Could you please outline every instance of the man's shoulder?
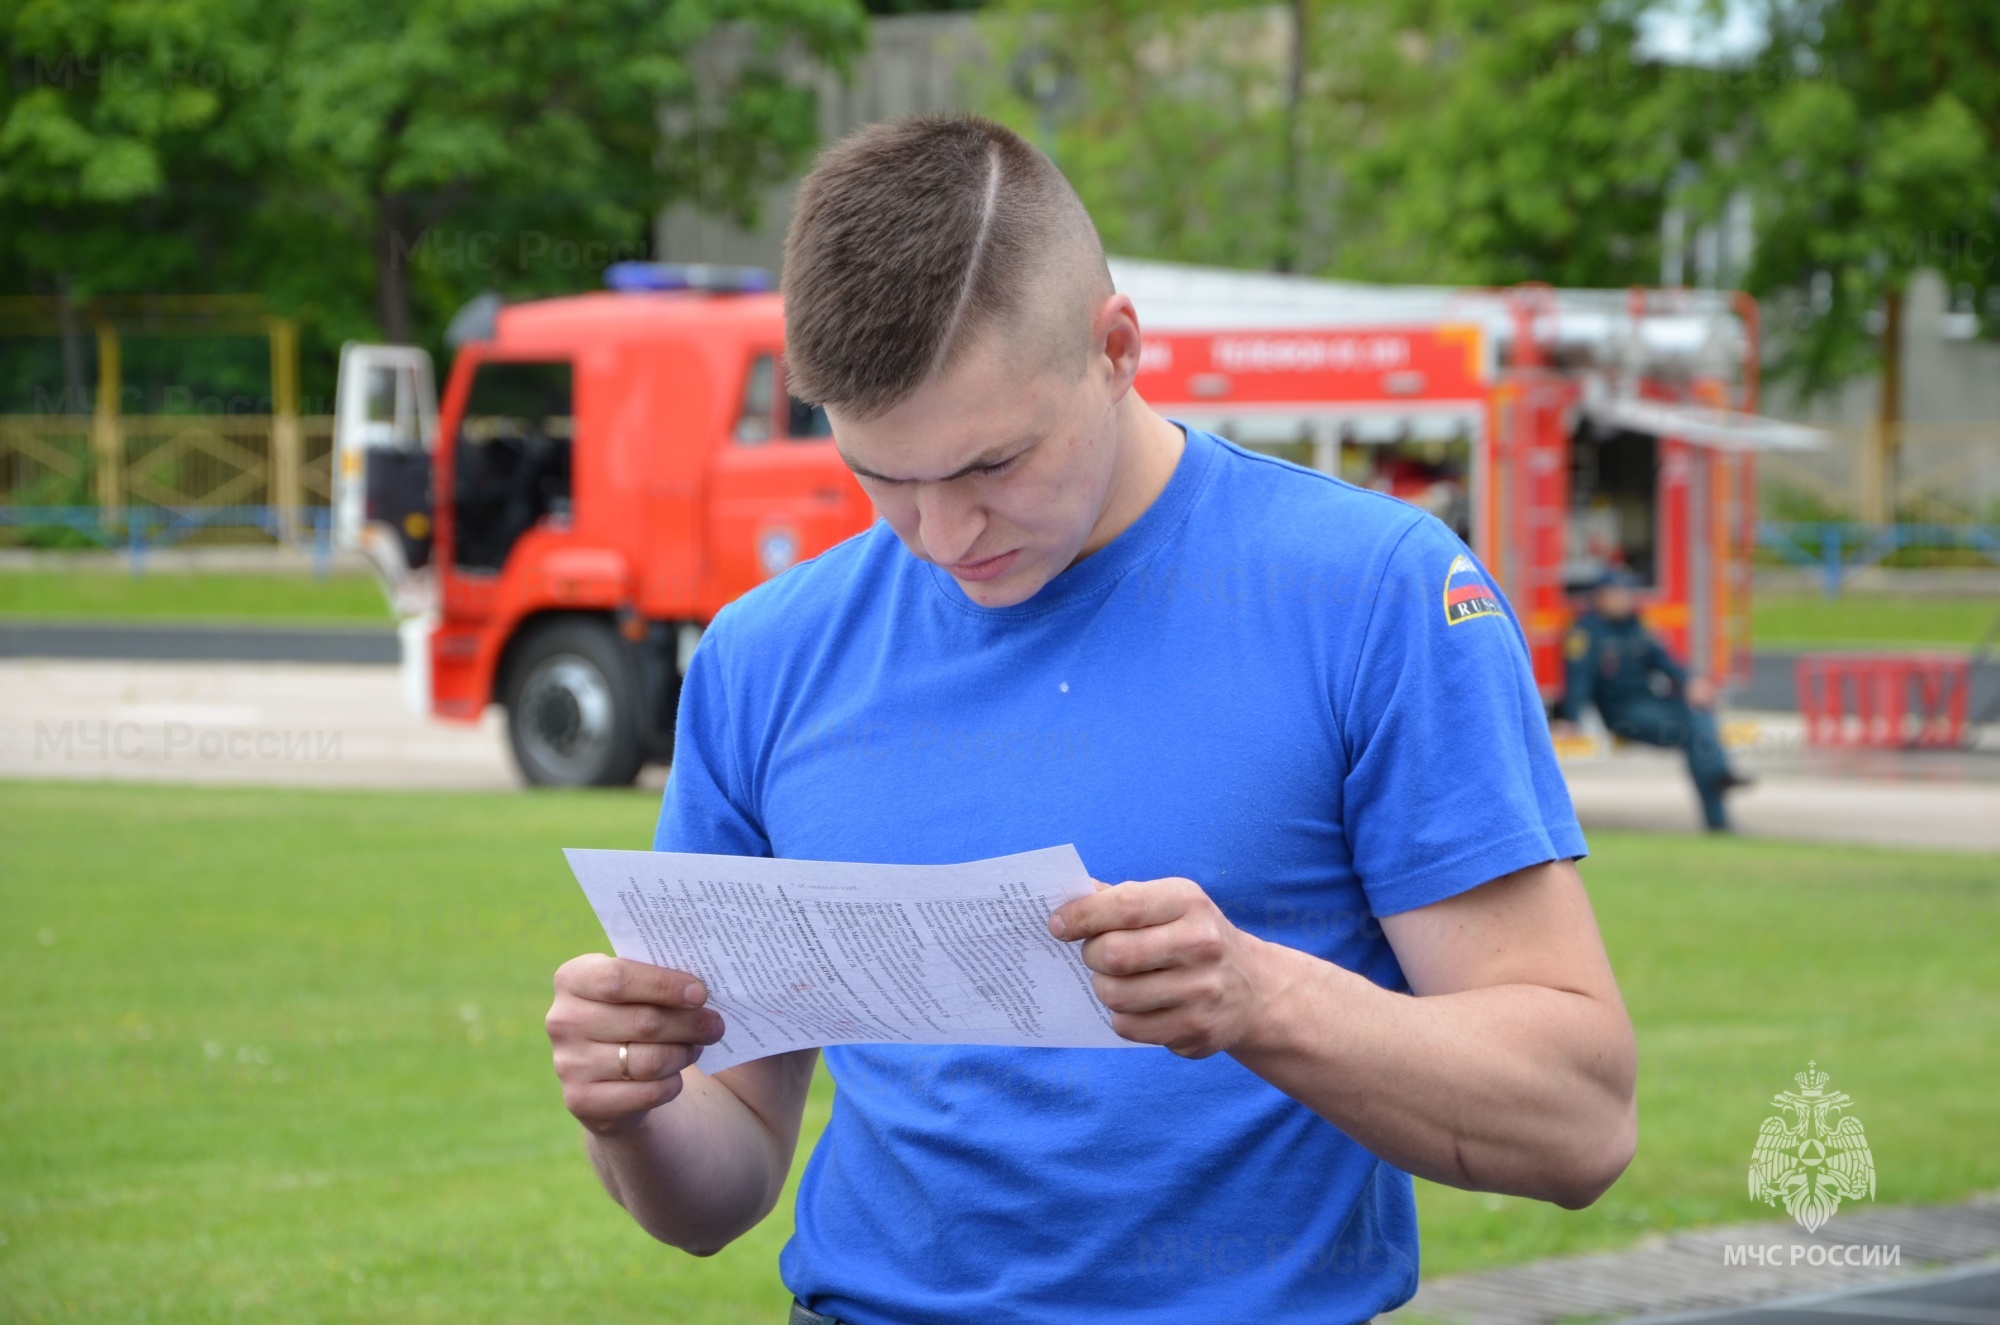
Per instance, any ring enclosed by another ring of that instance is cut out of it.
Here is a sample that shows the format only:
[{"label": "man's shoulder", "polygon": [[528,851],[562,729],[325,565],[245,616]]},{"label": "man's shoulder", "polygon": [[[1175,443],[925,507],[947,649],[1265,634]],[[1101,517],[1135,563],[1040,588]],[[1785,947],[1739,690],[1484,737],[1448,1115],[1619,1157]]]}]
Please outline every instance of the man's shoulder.
[{"label": "man's shoulder", "polygon": [[1381,552],[1428,522],[1442,527],[1423,510],[1394,497],[1217,437],[1221,450],[1218,478],[1226,499],[1226,508],[1247,522],[1283,556],[1304,551],[1316,556]]},{"label": "man's shoulder", "polygon": [[1216,540],[1196,554],[1220,563],[1250,567],[1254,573],[1287,584],[1332,586],[1335,592],[1372,598],[1392,582],[1400,586],[1396,596],[1411,599],[1417,584],[1443,591],[1454,575],[1482,574],[1462,540],[1437,516],[1399,498],[1218,439],[1220,445],[1210,510],[1215,513],[1201,539]]}]

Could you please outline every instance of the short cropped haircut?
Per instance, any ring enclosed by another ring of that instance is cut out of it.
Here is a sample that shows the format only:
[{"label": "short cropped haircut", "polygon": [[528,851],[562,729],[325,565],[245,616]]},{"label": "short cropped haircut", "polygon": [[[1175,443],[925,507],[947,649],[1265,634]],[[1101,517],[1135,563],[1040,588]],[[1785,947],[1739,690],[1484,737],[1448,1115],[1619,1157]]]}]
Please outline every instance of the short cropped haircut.
[{"label": "short cropped haircut", "polygon": [[[783,275],[789,387],[798,398],[870,418],[902,402],[934,374],[953,366],[982,330],[1020,313],[1047,283],[1041,279],[1064,260],[1093,262],[1108,295],[1110,280],[1089,214],[1051,160],[1012,131],[984,118],[961,114],[905,118],[871,126],[827,149],[802,185],[787,238]],[[1077,290],[1080,324],[1074,335],[1080,372],[1089,325]]]}]

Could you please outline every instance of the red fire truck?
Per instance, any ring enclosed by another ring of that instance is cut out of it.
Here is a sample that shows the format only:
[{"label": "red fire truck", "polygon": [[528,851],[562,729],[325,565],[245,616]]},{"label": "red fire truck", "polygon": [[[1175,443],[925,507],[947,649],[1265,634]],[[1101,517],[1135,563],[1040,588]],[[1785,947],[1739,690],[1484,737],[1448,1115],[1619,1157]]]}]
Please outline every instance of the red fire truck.
[{"label": "red fire truck", "polygon": [[439,409],[428,402],[429,357],[413,347],[346,346],[336,402],[336,538],[382,568],[403,619],[406,691],[442,720],[475,721],[494,703],[505,708],[510,745],[523,777],[540,785],[628,784],[646,762],[670,760],[680,679],[701,627],[731,598],[868,525],[874,513],[833,447],[824,413],[795,403],[784,388],[782,307],[762,271],[632,264],[612,270],[616,289],[564,299],[470,306],[453,327],[458,348]]},{"label": "red fire truck", "polygon": [[1748,679],[1749,550],[1755,533],[1755,453],[1820,445],[1818,431],[1757,416],[1758,326],[1755,302],[1728,292],[1678,290],[1576,291],[1529,286],[1499,291],[1365,285],[1116,261],[1117,286],[1134,297],[1147,336],[1138,390],[1166,414],[1423,505],[1455,528],[1494,573],[1522,620],[1545,699],[1556,699],[1564,677],[1561,644],[1581,591],[1614,566],[1639,576],[1644,619],[1693,670],[1722,685]]},{"label": "red fire truck", "polygon": [[[533,784],[612,785],[630,782],[645,762],[670,760],[680,678],[702,627],[731,598],[868,525],[874,514],[833,447],[825,417],[785,391],[781,305],[761,271],[619,263],[605,292],[512,305],[475,303],[453,325],[457,354],[438,406],[427,355],[411,347],[349,345],[343,353],[336,416],[336,535],[382,568],[404,620],[405,681],[412,701],[439,718],[471,722],[498,703],[521,774]],[[1424,505],[1457,528],[1493,570],[1524,620],[1544,694],[1555,697],[1572,593],[1612,564],[1641,576],[1647,617],[1694,668],[1724,683],[1744,670],[1755,449],[1814,444],[1810,431],[1757,418],[1755,305],[1723,295],[1670,292],[1472,291],[1369,286],[1114,260],[1117,286],[1134,297],[1147,338],[1138,390],[1170,415]]]}]

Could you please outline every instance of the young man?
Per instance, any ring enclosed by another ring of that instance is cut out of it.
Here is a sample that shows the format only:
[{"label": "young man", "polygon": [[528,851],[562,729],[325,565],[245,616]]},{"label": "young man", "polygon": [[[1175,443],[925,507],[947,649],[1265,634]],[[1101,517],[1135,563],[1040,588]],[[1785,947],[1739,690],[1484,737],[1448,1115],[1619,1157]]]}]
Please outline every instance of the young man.
[{"label": "young man", "polygon": [[[1052,164],[1007,130],[974,118],[879,125],[827,151],[802,190],[785,260],[789,363],[794,391],[827,407],[837,443],[883,517],[871,530],[780,576],[721,613],[692,658],[658,849],[879,862],[955,862],[1072,841],[1105,888],[1051,916],[1052,933],[1078,942],[1120,1035],[1165,1049],[1111,1051],[862,1046],[826,1050],[838,1096],[799,1191],[796,1234],[779,1263],[799,1320],[888,1325],[951,1321],[1360,1322],[1409,1298],[1418,1276],[1411,1172],[1453,1185],[1586,1206],[1622,1172],[1636,1144],[1633,1037],[1576,868],[1585,848],[1554,762],[1518,626],[1460,542],[1415,508],[1175,426],[1135,395],[1141,315],[1112,287],[1089,216]],[[562,967],[548,1022],[564,1092],[608,1190],[661,1241],[707,1255],[772,1210],[791,1163],[816,1054],[801,1052],[705,1075],[693,1064],[720,1024],[689,975],[589,955]]]}]

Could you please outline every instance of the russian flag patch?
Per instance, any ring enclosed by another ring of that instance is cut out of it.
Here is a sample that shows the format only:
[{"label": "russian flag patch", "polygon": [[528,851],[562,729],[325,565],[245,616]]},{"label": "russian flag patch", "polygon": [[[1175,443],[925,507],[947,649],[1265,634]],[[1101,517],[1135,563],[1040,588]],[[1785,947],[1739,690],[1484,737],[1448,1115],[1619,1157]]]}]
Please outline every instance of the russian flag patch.
[{"label": "russian flag patch", "polygon": [[1447,625],[1456,625],[1478,617],[1501,615],[1502,609],[1498,597],[1472,559],[1462,554],[1454,558],[1447,572],[1443,594],[1443,610]]}]

